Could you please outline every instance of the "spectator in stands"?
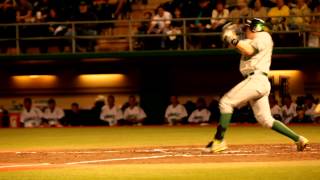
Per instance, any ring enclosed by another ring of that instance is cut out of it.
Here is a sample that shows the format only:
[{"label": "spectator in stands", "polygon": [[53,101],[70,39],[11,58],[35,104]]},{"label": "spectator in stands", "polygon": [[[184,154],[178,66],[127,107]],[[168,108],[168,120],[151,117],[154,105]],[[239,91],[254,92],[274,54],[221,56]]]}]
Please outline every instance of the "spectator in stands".
[{"label": "spectator in stands", "polygon": [[[92,12],[91,13],[90,8],[86,1],[82,0],[81,0],[78,11],[71,19],[71,20],[76,21],[96,21],[97,19],[96,15]],[[77,36],[93,36],[97,35],[96,24],[92,23],[88,23],[90,24],[80,24],[76,25],[76,32]],[[82,40],[77,40],[77,51],[83,52],[94,51],[95,42],[96,41],[91,39],[87,40]]]},{"label": "spectator in stands", "polygon": [[307,5],[305,1],[307,0],[297,0],[297,2],[296,7],[293,7],[290,11],[290,15],[293,16],[302,16],[300,17],[292,17],[290,24],[291,29],[297,29],[301,28],[305,29],[305,26],[309,25],[311,19],[312,18],[307,16],[311,14],[311,11]]},{"label": "spectator in stands", "polygon": [[[16,2],[13,0],[0,0],[0,23],[6,24],[9,23],[14,23],[16,20]],[[15,27],[13,26],[1,26],[0,29],[0,39],[3,38],[15,38]],[[6,53],[9,47],[15,47],[15,42],[13,41],[9,41],[3,42],[3,40],[0,44],[0,53]]]},{"label": "spectator in stands", "polygon": [[[31,3],[27,0],[19,0],[17,4],[16,15],[16,21],[17,23],[34,22],[35,19],[32,16],[33,7]],[[30,37],[35,36],[37,35],[33,33],[33,30],[36,28],[32,27],[23,26],[19,28],[20,37]],[[30,42],[20,40],[20,52],[25,53],[26,53],[27,49],[31,44],[32,46],[32,42],[28,41]]]},{"label": "spectator in stands", "polygon": [[[143,20],[140,24],[138,28],[138,30],[137,34],[139,35],[143,34],[147,34],[148,31],[150,26],[152,17],[152,13],[148,11],[146,12],[144,12],[144,16]],[[138,37],[135,42],[135,49],[144,50],[153,49],[152,47],[153,42],[151,41],[154,39],[147,37]]]},{"label": "spectator in stands", "polygon": [[132,95],[133,96],[129,96],[129,106],[124,112],[124,123],[130,125],[136,125],[140,126],[143,125],[143,122],[146,117],[147,117],[143,109],[139,106],[138,105],[137,100],[136,102],[136,97]]},{"label": "spectator in stands", "polygon": [[308,40],[308,46],[311,47],[320,47],[320,32],[317,30],[320,29],[320,1],[315,8],[312,14],[315,17],[312,17],[310,26],[309,28],[311,32],[310,32]]},{"label": "spectator in stands", "polygon": [[109,95],[107,99],[107,104],[103,107],[101,112],[100,119],[105,122],[110,126],[114,126],[117,125],[119,120],[123,119],[123,114],[120,108],[116,107],[115,102],[115,97],[113,95]]},{"label": "spectator in stands", "polygon": [[197,103],[196,101],[197,108],[196,110],[192,112],[192,113],[188,119],[188,122],[191,124],[197,124],[204,125],[208,125],[211,114],[206,107],[206,102],[204,98],[198,98]]},{"label": "spectator in stands", "polygon": [[33,8],[31,3],[27,0],[19,0],[17,7],[16,14],[16,21],[17,23],[30,22],[32,21],[32,14]]},{"label": "spectator in stands", "polygon": [[[188,24],[189,24],[189,28],[191,32],[192,33],[207,32],[211,30],[211,21],[210,19],[212,15],[212,6],[210,1],[208,0],[199,0],[198,3],[198,8],[194,8],[193,12],[189,12],[191,13],[193,17],[195,17],[200,18]],[[206,36],[190,36],[190,48],[193,49],[207,48],[211,47],[211,43]]]},{"label": "spectator in stands", "polygon": [[[150,26],[147,32],[149,34],[166,34],[166,33],[169,29],[171,22],[172,16],[170,12],[163,10],[165,9],[161,6],[159,7],[158,7],[156,11],[156,15],[153,16],[152,19]],[[163,49],[165,48],[165,37],[157,37],[154,39],[159,39],[159,47]]]},{"label": "spectator in stands", "polygon": [[37,108],[32,106],[32,102],[31,98],[25,98],[23,104],[23,109],[20,116],[21,122],[23,125],[23,126],[27,128],[40,127],[42,120],[43,114],[40,109]]},{"label": "spectator in stands", "polygon": [[[96,14],[98,20],[114,20],[114,16],[112,7],[109,5],[108,0],[94,0],[93,3],[94,6],[93,7]],[[106,23],[102,24],[98,24],[98,28],[99,34],[109,34],[109,35],[113,34],[114,23]]]},{"label": "spectator in stands", "polygon": [[219,1],[217,1],[215,9],[212,11],[211,22],[212,29],[220,31],[227,21],[227,19],[229,16],[229,11],[225,6],[224,2],[221,0]]},{"label": "spectator in stands", "polygon": [[[50,8],[48,16],[46,19],[47,22],[50,22],[50,24],[48,28],[49,34],[49,36],[56,37],[71,36],[71,30],[70,28],[69,30],[67,25],[59,24],[59,22],[61,22],[65,20],[65,19],[58,14],[57,9],[53,8]],[[58,40],[50,40],[50,45],[54,45],[58,46],[60,52],[64,52],[70,51],[70,47],[71,45],[69,42],[69,40],[60,39]]]},{"label": "spectator in stands", "polygon": [[51,9],[49,2],[49,0],[39,0],[41,1],[37,1],[34,3],[33,10],[34,16],[37,22],[42,22],[46,20],[46,18],[48,18],[50,11],[50,7]]},{"label": "spectator in stands", "polygon": [[[33,15],[32,13],[33,18],[32,22],[39,23],[46,22],[50,12],[50,8],[49,0],[38,0],[33,2]],[[47,25],[36,25],[38,26],[34,26],[28,27],[28,28],[31,33],[32,34],[28,37],[48,37],[49,35],[48,29]],[[46,40],[34,40],[29,43],[34,47],[39,47],[41,53],[47,53],[49,44],[52,45]]]},{"label": "spectator in stands", "polygon": [[0,106],[0,117],[1,125],[0,125],[2,128],[6,128],[10,127],[10,118],[8,110],[6,109],[2,106]]},{"label": "spectator in stands", "polygon": [[283,103],[282,103],[283,105],[281,109],[282,109],[283,121],[286,124],[290,123],[293,119],[297,117],[297,104],[293,102],[290,95],[285,95],[283,99]]},{"label": "spectator in stands", "polygon": [[180,104],[177,96],[171,96],[170,99],[171,104],[167,107],[165,114],[165,118],[167,122],[168,122],[170,126],[178,124],[182,122],[184,118],[186,118],[188,115],[186,110],[184,106]]},{"label": "spectator in stands", "polygon": [[126,4],[126,0],[108,0],[108,4],[111,6],[113,14],[112,13],[113,18],[117,19],[123,12],[123,8],[124,8]]},{"label": "spectator in stands", "polygon": [[59,107],[56,106],[56,101],[53,99],[49,99],[48,102],[48,107],[45,109],[43,117],[45,121],[44,126],[55,127],[62,127],[62,121],[65,115],[63,110]]},{"label": "spectator in stands", "polygon": [[79,126],[86,125],[85,121],[88,120],[85,118],[88,118],[81,110],[78,103],[72,103],[71,106],[71,111],[66,111],[65,125],[72,126]]},{"label": "spectator in stands", "polygon": [[248,5],[247,0],[237,0],[237,4],[236,8],[231,11],[229,15],[230,20],[234,23],[242,23],[244,19],[245,18],[247,17],[249,13],[249,9]]},{"label": "spectator in stands", "polygon": [[16,5],[16,1],[12,0],[0,0],[0,22],[3,23],[14,23],[16,20],[16,9],[15,11]]},{"label": "spectator in stands", "polygon": [[281,108],[278,104],[278,102],[275,97],[274,95],[269,95],[269,103],[272,116],[276,119],[282,121],[282,112]]},{"label": "spectator in stands", "polygon": [[262,0],[252,0],[251,2],[248,16],[251,18],[256,18],[254,17],[259,18],[265,20],[266,20],[267,14],[267,10],[262,3]]},{"label": "spectator in stands", "polygon": [[169,35],[166,42],[167,48],[172,49],[182,49],[183,44],[182,40],[183,40],[182,32],[183,34],[183,21],[178,19],[182,18],[182,13],[180,8],[175,8],[173,16],[174,20],[171,23],[171,25],[168,31],[167,30],[167,35]]},{"label": "spectator in stands", "polygon": [[290,14],[290,10],[288,6],[286,5],[284,0],[276,0],[276,7],[271,8],[268,13],[268,17],[272,18],[271,19],[271,22],[273,26],[273,28],[271,29],[278,31],[276,30],[282,31],[287,30],[289,29],[287,25],[287,19],[286,19]]},{"label": "spectator in stands", "polygon": [[[229,10],[226,8],[225,7],[224,2],[221,0],[220,0],[216,2],[216,7],[212,12],[211,27],[213,32],[220,32],[222,31],[222,27],[226,24],[227,20],[227,19],[229,16]],[[222,47],[222,43],[221,38],[220,36],[214,36],[214,40],[212,46],[213,47]]]}]

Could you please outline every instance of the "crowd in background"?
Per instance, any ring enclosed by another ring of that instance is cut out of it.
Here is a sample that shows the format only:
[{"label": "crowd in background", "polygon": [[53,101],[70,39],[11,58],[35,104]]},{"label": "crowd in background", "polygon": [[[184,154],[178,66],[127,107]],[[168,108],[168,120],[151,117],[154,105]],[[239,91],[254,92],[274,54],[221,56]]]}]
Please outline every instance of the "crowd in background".
[{"label": "crowd in background", "polygon": [[[16,0],[0,0],[0,24],[17,23],[31,23],[52,22],[52,24],[45,26],[22,26],[19,30],[19,34],[21,38],[30,37],[39,37],[62,36],[71,37],[72,32],[70,31],[71,27],[59,23],[59,22],[76,21],[81,21],[114,20],[121,18],[128,18],[128,15],[131,10],[131,4],[134,0]],[[96,35],[105,33],[113,27],[113,23],[109,23],[100,25],[94,24],[85,24],[76,26],[76,35]],[[27,47],[35,46],[40,43],[42,45],[40,50],[44,54],[47,50],[47,41],[42,40],[29,43],[22,41],[20,43],[22,53],[25,53]],[[16,30],[14,26],[2,26],[1,29],[0,38],[16,38]],[[94,41],[80,40],[77,44],[77,51],[93,51]],[[66,51],[70,50],[70,41],[59,40],[54,42],[60,49],[60,51]],[[6,47],[15,47],[15,41],[9,41],[1,46],[2,51],[6,51]],[[49,45],[53,45],[52,41]]]},{"label": "crowd in background", "polygon": [[[242,23],[243,18],[262,17],[267,22],[269,29],[276,31],[301,30],[314,30],[309,35],[308,46],[319,47],[319,32],[315,32],[320,26],[319,17],[311,17],[307,15],[320,15],[320,5],[319,0],[172,0],[162,4],[153,12],[145,12],[144,15],[146,22],[142,22],[137,29],[137,34],[156,34],[165,36],[142,38],[137,38],[134,45],[135,49],[183,49],[184,43],[182,36],[184,23],[180,18],[196,18],[186,22],[186,33],[205,33],[220,32],[222,27],[227,21],[231,21],[235,23]],[[59,47],[60,51],[70,51],[71,47],[71,43],[72,31],[70,25],[59,24],[59,22],[78,21],[115,20],[123,18],[130,18],[131,6],[135,1],[131,0],[33,0],[0,0],[0,24],[7,23],[25,23],[52,22],[47,26],[22,26],[19,30],[19,34],[21,38],[30,37],[39,37],[64,36],[65,39],[54,40],[50,41],[50,45],[55,45]],[[76,25],[74,34],[80,36],[90,36],[111,34],[114,27],[114,23],[95,24],[96,23],[89,23]],[[214,37],[189,35],[187,39],[187,47],[191,49],[223,47],[224,45],[221,41],[218,35]],[[303,41],[300,33],[294,34],[275,34],[274,38],[276,46],[301,46]],[[95,51],[96,40],[83,38],[76,41],[76,50],[79,52]],[[34,46],[39,46],[42,53],[46,53],[48,49],[48,42],[43,40],[36,41],[20,41],[20,49],[22,53],[26,52],[27,47]],[[0,26],[0,38],[15,38],[16,34],[16,30],[14,26]],[[4,52],[10,47],[16,47],[15,40],[0,44],[0,50]]]},{"label": "crowd in background", "polygon": [[[72,103],[70,109],[64,110],[57,105],[55,99],[49,99],[46,106],[40,108],[33,105],[31,98],[25,98],[22,105],[20,117],[21,127],[47,127],[92,126],[117,126],[130,125],[140,126],[148,124],[148,118],[147,114],[139,104],[135,96],[129,96],[128,101],[120,107],[115,104],[116,100],[113,95],[109,95],[106,99],[104,96],[99,96],[91,109],[81,109],[78,103]],[[188,124],[195,125],[207,125],[218,122],[220,117],[219,104],[218,100],[213,100],[207,105],[205,98],[199,97],[196,102],[188,101],[184,104],[180,104],[178,96],[170,96],[170,103],[163,114],[163,119],[160,124],[167,124],[171,126]],[[293,123],[320,123],[319,99],[315,99],[312,95],[308,94],[309,95],[298,97],[294,103],[289,95],[284,96],[280,105],[274,95],[269,95],[270,108],[271,112],[275,119],[282,121],[286,124]],[[235,110],[232,119],[232,123],[256,123],[252,110],[248,105]],[[0,106],[1,127],[10,127],[9,112]]]},{"label": "crowd in background", "polygon": [[[301,30],[314,30],[319,29],[319,17],[311,17],[311,15],[320,15],[320,4],[318,1],[306,0],[229,0],[189,0],[185,1],[179,0],[173,0],[158,7],[153,16],[149,12],[145,13],[145,18],[150,20],[149,24],[142,23],[139,29],[139,34],[164,34],[168,37],[159,37],[157,45],[153,42],[155,38],[144,40],[143,49],[180,49],[183,45],[182,37],[183,27],[183,22],[178,18],[196,18],[193,20],[188,20],[186,23],[187,32],[192,33],[204,33],[221,32],[223,26],[228,22],[236,23],[240,25],[247,18],[259,17],[266,21],[267,30],[278,31]],[[188,36],[187,42],[190,49],[225,47],[225,46],[218,35],[209,38],[203,34],[205,36]],[[273,34],[273,38],[276,46],[303,46],[303,38],[300,33],[292,34]],[[319,32],[314,32],[309,34],[309,46],[319,47]]]}]

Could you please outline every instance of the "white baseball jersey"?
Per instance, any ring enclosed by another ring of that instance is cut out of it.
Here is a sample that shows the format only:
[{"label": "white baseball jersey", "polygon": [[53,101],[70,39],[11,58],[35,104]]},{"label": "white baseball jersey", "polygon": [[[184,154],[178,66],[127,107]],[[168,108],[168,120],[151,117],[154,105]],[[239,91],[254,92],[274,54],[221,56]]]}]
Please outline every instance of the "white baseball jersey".
[{"label": "white baseball jersey", "polygon": [[317,105],[316,104],[312,104],[312,107],[311,108],[307,108],[305,111],[305,115],[310,117],[313,122],[316,116],[316,110],[315,112]]},{"label": "white baseball jersey", "polygon": [[124,115],[124,119],[132,119],[139,120],[143,119],[147,117],[144,111],[141,107],[137,106],[132,107],[134,108],[129,107],[125,110]]},{"label": "white baseball jersey", "polygon": [[166,110],[165,114],[165,118],[170,121],[171,120],[179,120],[188,116],[187,112],[184,106],[180,104],[178,104],[178,105],[174,107],[173,105],[169,105]]},{"label": "white baseball jersey", "polygon": [[270,34],[266,32],[258,32],[257,31],[256,36],[253,40],[249,40],[247,39],[244,41],[248,41],[251,45],[256,51],[256,52],[253,56],[249,57],[242,55],[240,63],[240,71],[243,75],[247,75],[252,72],[256,71],[268,73],[270,69],[271,61],[272,54],[273,44],[272,38]]},{"label": "white baseball jersey", "polygon": [[158,28],[161,29],[165,28],[166,25],[170,25],[171,23],[172,16],[170,12],[166,11],[165,10],[163,16],[161,16],[158,14],[157,14],[154,16],[153,17],[151,23],[153,25],[158,25]]},{"label": "white baseball jersey", "polygon": [[40,125],[42,120],[41,119],[43,116],[43,114],[41,110],[37,108],[33,107],[29,110],[31,111],[28,111],[24,108],[20,115],[21,121],[24,125],[26,127],[36,127]]},{"label": "white baseball jersey", "polygon": [[292,102],[288,108],[286,105],[282,106],[283,122],[287,124],[288,123],[295,117],[297,116],[297,110],[296,112],[297,106],[297,104],[293,103]]},{"label": "white baseball jersey", "polygon": [[274,117],[274,115],[280,115],[278,116],[282,117],[282,110],[280,106],[276,104],[277,105],[274,105],[271,109],[271,113]]},{"label": "white baseball jersey", "polygon": [[110,126],[118,124],[117,123],[117,121],[123,118],[123,114],[120,108],[119,108],[115,106],[114,105],[111,109],[109,106],[110,105],[106,105],[102,107],[102,110],[100,115],[100,119],[109,123]]},{"label": "white baseball jersey", "polygon": [[55,125],[59,123],[58,120],[62,119],[65,115],[63,110],[61,108],[57,107],[54,107],[56,108],[52,111],[51,112],[50,108],[47,108],[44,113],[44,118],[48,120],[49,125]]},{"label": "white baseball jersey", "polygon": [[188,120],[188,122],[193,123],[199,123],[208,122],[211,114],[211,112],[206,109],[200,109],[202,110],[197,109],[193,111]]}]

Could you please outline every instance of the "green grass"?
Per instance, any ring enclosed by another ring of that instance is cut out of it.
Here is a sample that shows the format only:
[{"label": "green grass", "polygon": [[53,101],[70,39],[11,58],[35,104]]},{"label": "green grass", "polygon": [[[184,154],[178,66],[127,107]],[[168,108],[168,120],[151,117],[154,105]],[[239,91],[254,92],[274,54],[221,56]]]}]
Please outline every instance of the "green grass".
[{"label": "green grass", "polygon": [[[213,126],[208,127],[127,127],[105,128],[79,128],[25,129],[0,129],[0,151],[21,150],[31,150],[40,149],[44,150],[49,149],[74,149],[124,147],[154,146],[193,145],[204,145],[211,139],[215,130]],[[235,126],[237,127],[230,127],[227,133],[226,138],[229,144],[254,144],[258,143],[262,144],[275,143],[290,143],[290,140],[278,134],[271,130],[257,126],[241,127]],[[291,128],[297,132],[302,134],[310,139],[314,143],[320,143],[320,138],[319,134],[320,126],[305,126],[303,127],[295,126]]]},{"label": "green grass", "polygon": [[58,180],[79,179],[83,180],[94,179],[106,179],[115,180],[122,179],[126,180],[135,179],[142,179],[159,180],[163,179],[170,180],[183,180],[188,179],[192,180],[225,179],[229,179],[233,180],[244,179],[279,180],[295,179],[299,180],[304,179],[309,180],[320,179],[320,161],[305,161],[301,162],[297,161],[291,162],[274,162],[252,163],[218,163],[196,164],[151,164],[116,165],[92,166],[68,168],[54,169],[5,172],[0,172],[0,179],[16,179],[35,179]]}]

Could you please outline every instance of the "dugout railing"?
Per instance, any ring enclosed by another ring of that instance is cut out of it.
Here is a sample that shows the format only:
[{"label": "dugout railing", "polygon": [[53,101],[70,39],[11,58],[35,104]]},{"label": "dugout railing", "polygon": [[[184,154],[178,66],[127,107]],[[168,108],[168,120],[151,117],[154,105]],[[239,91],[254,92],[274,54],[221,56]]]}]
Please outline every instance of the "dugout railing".
[{"label": "dugout railing", "polygon": [[[21,50],[23,45],[30,43],[40,48],[47,46],[51,46],[52,42],[64,41],[65,45],[70,47],[70,51],[64,52],[72,54],[81,53],[77,47],[79,41],[92,41],[95,47],[93,48],[91,53],[96,52],[97,40],[106,40],[106,43],[110,42],[111,46],[115,41],[107,41],[110,40],[116,40],[123,39],[127,45],[127,48],[121,49],[119,51],[127,52],[151,50],[147,48],[136,48],[137,41],[147,39],[151,40],[151,44],[154,43],[152,38],[158,39],[161,44],[164,39],[177,36],[181,39],[181,47],[169,49],[175,51],[183,51],[196,50],[190,46],[190,37],[205,37],[205,39],[215,38],[218,39],[221,34],[221,31],[212,31],[208,27],[209,31],[191,31],[190,24],[196,21],[210,21],[212,18],[181,18],[179,19],[172,19],[171,22],[176,22],[178,21],[182,23],[181,33],[177,34],[169,34],[165,33],[157,34],[153,34],[139,33],[138,28],[142,23],[149,23],[150,20],[137,19],[127,20],[93,21],[56,22],[37,22],[29,23],[7,24],[0,24],[1,33],[0,42],[0,49],[11,48],[15,48],[17,55],[23,54]],[[284,35],[295,34],[300,43],[294,44],[287,43],[292,47],[308,47],[309,37],[311,34],[319,40],[320,34],[320,15],[310,15],[308,16],[300,16],[272,17],[281,19],[285,18],[287,23],[279,24],[280,25],[289,25],[282,29],[280,28],[276,29],[271,23],[269,26],[269,30],[272,34],[281,36]],[[92,30],[102,29],[110,24],[114,25],[110,33],[103,34],[98,32],[84,35],[78,33],[78,28],[82,26],[86,27],[95,26]],[[297,17],[302,18],[308,18],[309,22],[308,24],[299,25],[292,28],[290,23],[292,19]],[[62,27],[61,34],[57,35],[42,32],[41,29],[45,31],[51,26]],[[247,17],[232,19],[228,17],[227,21],[238,21],[240,24],[244,22]],[[197,49],[213,49],[216,47],[201,47]],[[168,48],[162,48],[160,44],[160,49],[151,49],[154,50],[168,50]],[[293,39],[290,36],[288,39],[280,39],[281,42]],[[260,17],[266,19],[269,17]],[[222,46],[224,49],[226,46]]]}]

